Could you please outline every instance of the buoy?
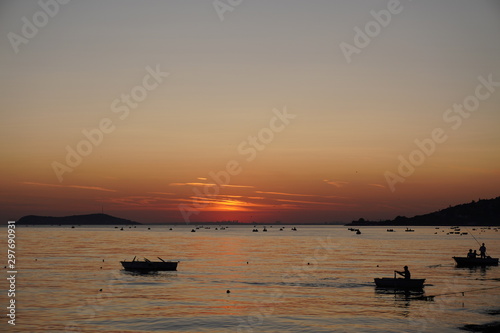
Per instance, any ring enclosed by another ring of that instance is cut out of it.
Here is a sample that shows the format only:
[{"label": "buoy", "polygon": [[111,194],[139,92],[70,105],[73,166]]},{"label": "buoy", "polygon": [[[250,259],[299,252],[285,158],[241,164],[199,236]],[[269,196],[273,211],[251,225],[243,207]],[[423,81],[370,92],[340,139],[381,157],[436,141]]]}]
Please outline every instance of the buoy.
[{"label": "buoy", "polygon": [[102,289],[98,290],[101,292],[102,292]]},{"label": "buoy", "polygon": [[228,290],[225,292],[229,294],[230,292],[230,290]]}]

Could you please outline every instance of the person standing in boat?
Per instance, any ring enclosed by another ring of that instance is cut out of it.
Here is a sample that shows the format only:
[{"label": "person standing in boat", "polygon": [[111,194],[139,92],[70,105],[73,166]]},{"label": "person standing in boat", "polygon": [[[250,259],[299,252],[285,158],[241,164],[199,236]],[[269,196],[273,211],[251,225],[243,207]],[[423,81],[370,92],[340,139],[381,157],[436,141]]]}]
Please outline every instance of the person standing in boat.
[{"label": "person standing in boat", "polygon": [[480,248],[479,247],[480,254],[480,258],[486,258],[486,248],[484,243],[483,242]]},{"label": "person standing in boat", "polygon": [[402,276],[404,276],[404,278],[409,280],[410,278],[411,280],[411,274],[408,268],[408,266],[404,266],[404,271],[394,271],[398,274]]}]

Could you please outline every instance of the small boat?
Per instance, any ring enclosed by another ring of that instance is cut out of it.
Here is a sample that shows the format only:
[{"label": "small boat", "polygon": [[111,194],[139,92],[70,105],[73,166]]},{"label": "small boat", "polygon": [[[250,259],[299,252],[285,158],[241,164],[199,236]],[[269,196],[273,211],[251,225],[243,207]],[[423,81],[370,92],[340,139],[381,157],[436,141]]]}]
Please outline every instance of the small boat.
[{"label": "small boat", "polygon": [[489,257],[483,258],[479,258],[457,257],[453,257],[453,258],[456,262],[457,266],[465,267],[480,266],[498,266],[499,260],[499,258],[493,258]]},{"label": "small boat", "polygon": [[361,234],[361,232],[358,228],[358,230],[356,230],[356,234]]},{"label": "small boat", "polygon": [[387,232],[395,232],[394,229],[387,229]]},{"label": "small boat", "polygon": [[383,288],[406,289],[422,289],[425,279],[415,279],[393,278],[375,278],[374,280],[377,288]]},{"label": "small boat", "polygon": [[405,232],[414,232],[415,230],[410,228],[406,228]]},{"label": "small boat", "polygon": [[159,271],[176,271],[177,266],[179,262],[177,261],[166,261],[158,257],[159,261],[151,261],[144,257],[144,261],[136,260],[136,256],[132,261],[121,261],[123,268],[128,271],[144,272]]}]

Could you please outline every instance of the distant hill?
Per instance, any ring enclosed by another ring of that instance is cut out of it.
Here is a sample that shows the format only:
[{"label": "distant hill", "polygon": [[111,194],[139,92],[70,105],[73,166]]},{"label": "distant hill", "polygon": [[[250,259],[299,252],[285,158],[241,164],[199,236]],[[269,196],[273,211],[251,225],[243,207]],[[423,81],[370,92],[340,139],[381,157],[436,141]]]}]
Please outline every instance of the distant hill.
[{"label": "distant hill", "polygon": [[369,221],[361,219],[345,225],[357,226],[370,225],[396,226],[425,225],[431,226],[448,225],[459,225],[464,226],[471,225],[481,225],[496,226],[500,225],[500,197],[492,199],[482,199],[468,203],[454,206],[431,213],[422,215],[418,215],[410,218],[403,216],[399,216],[392,220],[378,221]]},{"label": "distant hill", "polygon": [[140,223],[120,218],[115,217],[105,214],[90,214],[86,215],[77,215],[62,217],[37,216],[33,215],[25,216],[18,220],[15,224],[22,225],[138,225],[142,223]]}]

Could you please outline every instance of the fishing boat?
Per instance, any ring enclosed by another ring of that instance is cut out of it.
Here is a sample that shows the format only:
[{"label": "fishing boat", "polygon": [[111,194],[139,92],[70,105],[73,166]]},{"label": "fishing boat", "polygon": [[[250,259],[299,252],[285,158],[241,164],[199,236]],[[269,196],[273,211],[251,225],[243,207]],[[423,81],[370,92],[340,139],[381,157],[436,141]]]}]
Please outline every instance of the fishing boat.
[{"label": "fishing boat", "polygon": [[151,261],[146,258],[142,261],[140,260],[136,260],[136,256],[132,261],[121,261],[123,268],[128,271],[144,272],[159,271],[176,271],[177,266],[179,262],[177,261],[166,261],[159,257],[160,261]]},{"label": "fishing boat", "polygon": [[407,289],[422,289],[425,281],[425,279],[415,279],[393,278],[375,278],[374,280],[376,287],[381,288]]},{"label": "fishing boat", "polygon": [[460,257],[456,257],[454,256],[453,258],[458,266],[463,267],[484,266],[498,266],[499,260],[499,258],[492,258],[488,256],[489,257],[483,258],[476,258]]}]

